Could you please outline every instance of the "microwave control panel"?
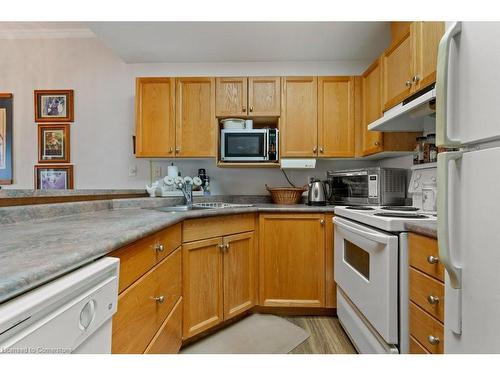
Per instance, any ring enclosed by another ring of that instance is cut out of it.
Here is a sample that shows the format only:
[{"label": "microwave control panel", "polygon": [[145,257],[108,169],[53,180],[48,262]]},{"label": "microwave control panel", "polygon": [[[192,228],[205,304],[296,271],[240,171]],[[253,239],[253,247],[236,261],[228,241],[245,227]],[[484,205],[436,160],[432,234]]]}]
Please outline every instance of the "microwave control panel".
[{"label": "microwave control panel", "polygon": [[369,198],[374,198],[378,197],[378,175],[374,174],[368,176],[368,192]]}]

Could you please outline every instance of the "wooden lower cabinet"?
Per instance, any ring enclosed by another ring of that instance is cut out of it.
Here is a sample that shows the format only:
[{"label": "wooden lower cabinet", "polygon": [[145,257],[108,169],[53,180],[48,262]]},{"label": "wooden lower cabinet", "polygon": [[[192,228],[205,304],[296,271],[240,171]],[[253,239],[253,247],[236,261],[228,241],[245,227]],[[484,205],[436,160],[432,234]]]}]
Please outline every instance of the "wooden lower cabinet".
[{"label": "wooden lower cabinet", "polygon": [[182,289],[181,284],[181,252],[179,248],[144,275],[118,296],[118,311],[113,318],[112,353],[143,353],[181,296]]},{"label": "wooden lower cabinet", "polygon": [[260,305],[267,306],[325,307],[325,214],[304,214],[294,213],[292,214],[260,214],[259,235],[260,240],[259,253],[259,299]]},{"label": "wooden lower cabinet", "polygon": [[223,267],[222,237],[209,239],[183,244],[182,248],[183,256],[183,292],[184,302],[183,325],[183,337],[188,338],[216,325],[223,321],[223,277],[222,273]]},{"label": "wooden lower cabinet", "polygon": [[144,352],[144,354],[177,354],[182,344],[182,297],[181,297],[168,316]]},{"label": "wooden lower cabinet", "polygon": [[255,295],[256,283],[255,272],[256,256],[254,236],[254,231],[197,241],[183,244],[183,275],[184,279],[183,288],[184,303],[183,326],[183,338],[187,339],[204,331],[251,308],[255,305]]}]

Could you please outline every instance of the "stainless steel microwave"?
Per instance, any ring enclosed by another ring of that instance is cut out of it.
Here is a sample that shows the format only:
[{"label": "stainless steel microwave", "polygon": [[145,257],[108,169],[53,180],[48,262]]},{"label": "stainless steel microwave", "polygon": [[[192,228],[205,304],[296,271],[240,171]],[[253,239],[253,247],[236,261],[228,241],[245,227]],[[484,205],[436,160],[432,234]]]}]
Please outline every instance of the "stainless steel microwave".
[{"label": "stainless steel microwave", "polygon": [[238,161],[242,162],[263,161],[278,161],[278,150],[279,144],[278,133],[278,129],[266,128],[264,129],[225,129],[221,130],[220,145],[220,153],[222,161]]},{"label": "stainless steel microwave", "polygon": [[374,167],[370,168],[336,171],[327,172],[327,183],[331,186],[332,192],[330,203],[341,205],[404,205],[406,202],[407,178],[407,169],[393,168]]}]

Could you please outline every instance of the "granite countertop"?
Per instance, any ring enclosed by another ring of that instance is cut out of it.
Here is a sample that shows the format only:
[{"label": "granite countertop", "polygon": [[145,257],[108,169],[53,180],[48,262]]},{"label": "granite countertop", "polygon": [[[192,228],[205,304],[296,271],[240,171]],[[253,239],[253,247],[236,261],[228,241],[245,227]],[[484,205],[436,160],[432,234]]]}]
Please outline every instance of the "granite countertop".
[{"label": "granite countertop", "polygon": [[405,229],[409,231],[424,235],[430,237],[437,239],[437,223],[426,223],[428,224],[420,223],[406,223],[405,225]]},{"label": "granite countertop", "polygon": [[[82,204],[76,205],[79,213],[71,214],[67,204],[60,204],[66,208],[61,216],[49,215],[56,209],[49,207],[39,207],[45,216],[35,215],[33,206],[23,211],[29,218],[24,221],[0,224],[0,303],[43,284],[111,252],[131,242],[186,219],[233,214],[264,212],[333,212],[334,206],[310,207],[302,204],[296,205],[278,205],[267,203],[258,203],[251,207],[245,207],[201,210],[186,212],[169,213],[140,208],[146,200],[121,200],[117,204],[103,203],[96,209],[82,209]],[[166,205],[165,201],[156,201],[156,205]]]}]

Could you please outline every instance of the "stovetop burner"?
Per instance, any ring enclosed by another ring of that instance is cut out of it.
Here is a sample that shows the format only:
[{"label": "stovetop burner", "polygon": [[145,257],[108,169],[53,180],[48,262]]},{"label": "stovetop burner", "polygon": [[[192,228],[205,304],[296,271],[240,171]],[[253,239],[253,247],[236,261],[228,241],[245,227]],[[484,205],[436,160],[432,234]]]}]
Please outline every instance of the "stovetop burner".
[{"label": "stovetop burner", "polygon": [[374,210],[374,208],[373,207],[363,206],[347,206],[346,209],[352,210],[369,211]]},{"label": "stovetop burner", "polygon": [[374,216],[387,217],[399,218],[418,219],[424,219],[429,217],[427,216],[413,213],[395,212],[381,212],[379,213],[375,213]]},{"label": "stovetop burner", "polygon": [[383,206],[385,207],[381,207],[381,209],[391,211],[417,211],[420,209],[415,207],[409,206]]}]

